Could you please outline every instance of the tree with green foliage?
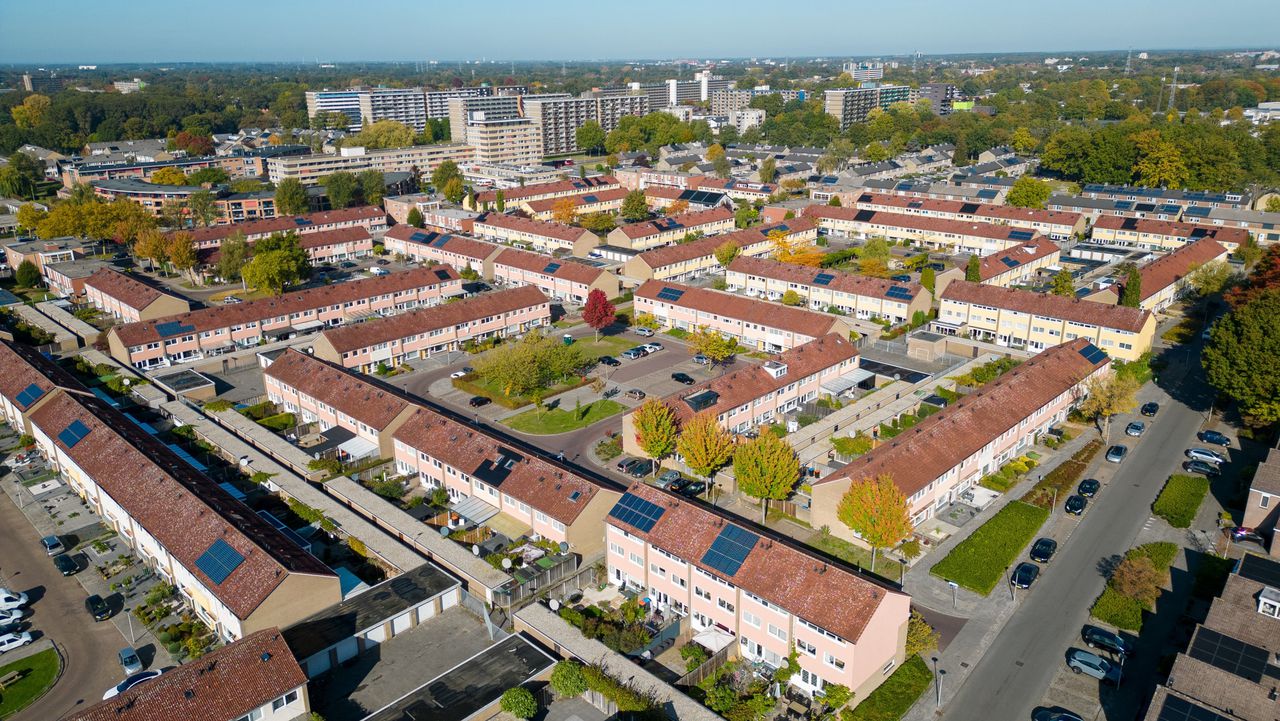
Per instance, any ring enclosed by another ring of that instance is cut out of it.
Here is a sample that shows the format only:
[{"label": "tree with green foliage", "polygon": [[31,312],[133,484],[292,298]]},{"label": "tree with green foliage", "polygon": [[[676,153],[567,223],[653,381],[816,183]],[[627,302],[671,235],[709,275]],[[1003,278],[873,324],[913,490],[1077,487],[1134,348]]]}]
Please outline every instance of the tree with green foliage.
[{"label": "tree with green foliage", "polygon": [[1010,137],[1009,143],[1017,153],[1024,155],[1033,151],[1037,145],[1037,140],[1027,127],[1017,127]]},{"label": "tree with green foliage", "polygon": [[979,256],[975,254],[970,256],[967,263],[965,276],[965,280],[971,282],[981,282],[981,260]]},{"label": "tree with green foliage", "polygon": [[1050,185],[1043,181],[1038,180],[1030,176],[1024,175],[1016,180],[1006,196],[1006,204],[1016,207],[1039,209],[1044,208],[1052,192]]},{"label": "tree with green foliage", "polygon": [[713,364],[720,364],[732,357],[737,352],[737,341],[732,337],[703,325],[690,332],[686,339],[691,351],[704,356]]},{"label": "tree with green foliage", "polygon": [[591,155],[596,155],[603,149],[606,139],[606,133],[596,120],[586,120],[575,132],[575,139],[579,149]]},{"label": "tree with green foliage", "polygon": [[762,433],[756,438],[737,446],[733,459],[734,476],[741,491],[751,497],[760,499],[762,507],[762,522],[767,519],[768,501],[786,499],[794,488],[799,478],[799,459],[786,441],[771,433]]},{"label": "tree with green foliage", "polygon": [[1280,194],[1274,194],[1268,198],[1265,208],[1265,212],[1276,213],[1280,213]]},{"label": "tree with green foliage", "polygon": [[227,184],[231,182],[231,178],[225,169],[215,166],[196,170],[187,176],[187,182],[193,185],[202,185],[206,184],[215,185]]},{"label": "tree with green foliage", "polygon": [[365,205],[380,206],[386,191],[386,185],[384,175],[381,171],[371,169],[360,172],[356,177],[360,188],[360,197]]},{"label": "tree with green foliage", "polygon": [[497,212],[504,213],[506,208],[505,201],[505,193],[501,188],[495,191],[495,197],[494,201]]},{"label": "tree with green foliage", "polygon": [[23,260],[19,265],[15,273],[15,281],[19,288],[36,288],[41,282],[42,276],[38,268],[29,260]]},{"label": "tree with green foliage", "polygon": [[726,267],[739,255],[741,248],[738,244],[731,240],[727,240],[715,249],[714,254],[717,261],[721,267]]},{"label": "tree with green foliage", "polygon": [[1138,153],[1138,160],[1133,169],[1139,183],[1149,187],[1183,188],[1188,184],[1189,172],[1181,152],[1175,143],[1164,138],[1160,130],[1152,129],[1137,134],[1132,137]]},{"label": "tree with green foliage", "polygon": [[1112,372],[1093,376],[1084,385],[1086,397],[1081,400],[1078,406],[1079,412],[1086,417],[1095,419],[1102,437],[1107,439],[1109,432],[1109,424],[1112,417],[1131,411],[1136,405],[1136,394],[1140,387],[1138,380],[1131,375],[1117,372]]},{"label": "tree with green foliage", "polygon": [[1119,299],[1118,304],[1122,306],[1134,308],[1140,307],[1142,290],[1141,285],[1141,272],[1135,264],[1129,264],[1125,271],[1126,276]]},{"label": "tree with green foliage", "polygon": [[277,213],[284,215],[295,215],[305,213],[308,209],[308,200],[305,188],[297,178],[285,178],[278,183],[275,190],[274,200]]},{"label": "tree with green foliage", "polygon": [[543,393],[555,384],[580,371],[586,363],[579,346],[565,346],[559,339],[546,336],[535,329],[516,342],[503,344],[478,358],[475,363],[476,372],[482,377],[497,384],[507,396],[532,398],[535,393]]},{"label": "tree with green foliage", "polygon": [[343,145],[349,147],[364,147],[368,149],[378,149],[407,147],[413,145],[415,134],[413,129],[401,122],[389,119],[383,119],[364,125],[360,132],[343,140]]},{"label": "tree with green foliage", "polygon": [[187,201],[187,207],[194,223],[198,223],[204,227],[209,227],[217,219],[218,213],[215,196],[209,190],[200,190],[189,194]]},{"label": "tree with green foliage", "polygon": [[833,194],[828,201],[827,205],[831,207],[842,207],[842,203],[839,196]]},{"label": "tree with green foliage", "polygon": [[936,277],[936,273],[933,267],[927,266],[921,271],[920,284],[932,293],[935,293]]},{"label": "tree with green foliage", "polygon": [[787,289],[784,293],[781,299],[781,304],[789,306],[802,306],[805,302],[798,292],[793,289]]},{"label": "tree with green foliage", "polygon": [[1201,357],[1209,381],[1219,392],[1237,403],[1246,423],[1253,427],[1263,427],[1280,421],[1280,288],[1273,286],[1248,297],[1247,301],[1237,305],[1215,323]]},{"label": "tree with green foliage", "polygon": [[732,164],[726,156],[722,155],[712,161],[713,171],[718,178],[726,179],[730,177],[732,172]]},{"label": "tree with green foliage", "polygon": [[425,228],[425,220],[423,214],[416,205],[409,211],[406,220],[409,225],[415,228]]},{"label": "tree with green foliage", "polygon": [[670,407],[659,399],[651,398],[638,408],[633,417],[637,443],[647,456],[655,461],[655,473],[658,464],[675,450],[679,431],[676,416]]},{"label": "tree with green foliage", "polygon": [[909,536],[913,529],[907,500],[890,475],[881,475],[874,478],[864,478],[852,484],[836,506],[837,518],[873,549],[871,569],[874,573],[877,553],[881,549],[893,547]]},{"label": "tree with green foliage", "polygon": [[298,233],[292,232],[282,234],[277,233],[256,242],[253,249],[253,258],[241,268],[241,275],[247,285],[277,295],[281,293],[285,287],[300,282],[309,276],[310,266],[307,254],[301,247]]},{"label": "tree with green foliage", "polygon": [[858,254],[861,259],[874,259],[883,261],[887,264],[891,256],[891,250],[885,238],[876,236],[868,239],[860,249]]},{"label": "tree with green foliage", "polygon": [[522,687],[515,687],[507,690],[500,696],[500,706],[503,711],[518,719],[530,719],[538,713],[538,705],[536,699],[530,691]]},{"label": "tree with green foliage", "polygon": [[634,190],[627,193],[622,203],[619,213],[622,218],[629,222],[635,222],[643,220],[647,218],[649,214],[649,210],[643,190]]},{"label": "tree with green foliage", "polygon": [[677,441],[676,450],[693,473],[698,476],[709,479],[732,458],[734,447],[734,439],[720,426],[715,413],[705,412],[694,416],[682,425]]},{"label": "tree with green foliage", "polygon": [[765,183],[771,183],[776,179],[777,173],[776,161],[771,155],[761,162],[758,172],[760,182]]},{"label": "tree with green foliage", "polygon": [[575,660],[567,659],[556,663],[553,669],[550,679],[550,686],[559,698],[574,698],[582,695],[588,688],[582,665]]},{"label": "tree with green foliage", "polygon": [[461,176],[449,177],[442,189],[442,193],[449,202],[455,204],[461,203],[466,193]]},{"label": "tree with green foliage", "polygon": [[335,210],[345,208],[356,203],[360,183],[354,174],[344,171],[337,171],[320,179],[320,184],[324,187],[329,200],[330,207]]},{"label": "tree with green foliage", "polygon": [[1075,297],[1075,287],[1074,278],[1070,270],[1064,268],[1058,271],[1052,278],[1051,293],[1055,295],[1066,297]]},{"label": "tree with green foliage", "polygon": [[759,213],[753,205],[744,202],[737,207],[734,214],[735,220],[735,226],[738,228],[746,228],[753,224],[759,217]]},{"label": "tree with green foliage", "polygon": [[462,178],[461,172],[456,163],[451,160],[445,160],[436,167],[431,176],[432,184],[438,192],[442,192],[449,179],[456,178],[461,182]]},{"label": "tree with green foliage", "polygon": [[1185,277],[1186,286],[1191,292],[1200,297],[1206,297],[1220,293],[1226,288],[1235,272],[1227,262],[1220,260],[1215,260],[1209,262],[1192,266]]},{"label": "tree with green foliage", "polygon": [[232,282],[240,279],[242,267],[246,264],[250,256],[248,243],[243,232],[237,231],[222,242],[218,250],[218,275],[223,281]]}]

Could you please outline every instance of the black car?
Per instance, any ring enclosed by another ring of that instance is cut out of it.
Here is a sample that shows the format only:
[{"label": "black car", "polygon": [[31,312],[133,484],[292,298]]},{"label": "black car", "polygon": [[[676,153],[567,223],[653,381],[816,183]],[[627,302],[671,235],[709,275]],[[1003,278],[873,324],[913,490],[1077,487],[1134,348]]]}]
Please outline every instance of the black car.
[{"label": "black car", "polygon": [[706,489],[706,485],[704,482],[695,480],[690,482],[677,492],[687,497],[695,498],[701,495]]},{"label": "black car", "polygon": [[1034,583],[1040,572],[1040,568],[1036,564],[1028,562],[1022,562],[1013,570],[1010,581],[1013,586],[1018,588],[1027,589]]},{"label": "black car", "polygon": [[648,459],[637,459],[636,463],[627,470],[628,475],[639,478],[650,475],[653,471],[654,467],[653,461]]},{"label": "black car", "polygon": [[1207,430],[1197,433],[1197,438],[1202,442],[1218,445],[1229,448],[1231,445],[1231,441],[1227,436],[1217,431]]},{"label": "black car", "polygon": [[1087,505],[1086,499],[1079,495],[1072,495],[1066,499],[1064,508],[1067,513],[1075,515],[1082,515]]},{"label": "black car", "polygon": [[1217,465],[1200,460],[1192,460],[1182,463],[1183,470],[1191,473],[1195,473],[1203,475],[1207,477],[1215,477],[1220,476],[1221,472]]},{"label": "black car", "polygon": [[67,576],[74,575],[78,570],[78,566],[74,560],[66,553],[54,556],[52,560],[55,567],[62,575]]},{"label": "black car", "polygon": [[1078,490],[1078,494],[1086,498],[1094,497],[1100,489],[1100,482],[1095,479],[1084,479],[1079,485]]},{"label": "black car", "polygon": [[1029,557],[1034,561],[1042,563],[1048,563],[1056,551],[1058,544],[1055,540],[1048,538],[1039,538],[1033,545],[1029,553]]},{"label": "black car", "polygon": [[491,399],[484,396],[474,396],[468,400],[469,407],[476,408],[482,407],[491,403]]},{"label": "black car", "polygon": [[1035,710],[1032,715],[1032,721],[1083,721],[1081,716],[1062,707],[1043,707]]},{"label": "black car", "polygon": [[95,621],[101,621],[109,619],[112,614],[108,605],[99,595],[95,594],[86,598],[85,605],[86,609]]},{"label": "black car", "polygon": [[692,385],[696,382],[692,377],[685,373],[681,372],[678,372],[671,374],[671,379],[679,383],[686,385]]},{"label": "black car", "polygon": [[376,264],[380,266],[386,266],[390,264],[389,260],[381,259],[377,261],[376,260]]},{"label": "black car", "polygon": [[1117,634],[1102,628],[1091,626],[1085,626],[1082,630],[1082,638],[1086,645],[1091,648],[1101,649],[1117,655],[1132,656],[1134,652],[1133,645]]},{"label": "black car", "polygon": [[1141,415],[1147,417],[1155,417],[1159,411],[1159,404],[1155,402],[1149,402],[1141,406],[1140,411]]},{"label": "black car", "polygon": [[598,358],[599,363],[612,367],[617,367],[622,365],[621,361],[611,356],[605,355]]},{"label": "black car", "polygon": [[692,481],[682,477],[671,482],[666,486],[667,490],[678,493],[682,493],[683,491]]}]

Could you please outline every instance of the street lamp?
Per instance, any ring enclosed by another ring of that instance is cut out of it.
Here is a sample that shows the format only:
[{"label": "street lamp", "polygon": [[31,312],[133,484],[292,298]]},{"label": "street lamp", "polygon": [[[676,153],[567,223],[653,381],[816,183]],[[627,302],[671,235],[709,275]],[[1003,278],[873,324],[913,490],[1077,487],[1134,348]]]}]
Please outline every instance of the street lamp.
[{"label": "street lamp", "polygon": [[937,656],[933,656],[932,658],[934,669],[934,677],[936,697],[936,707],[941,708],[941,696],[942,692],[941,685],[942,680],[941,673],[938,668],[938,662],[939,660]]},{"label": "street lamp", "polygon": [[1016,601],[1014,593],[1014,586],[1012,582],[1010,571],[1011,566],[1007,565],[1006,568],[1005,574],[1008,585],[1011,598],[1011,601]]},{"label": "street lamp", "polygon": [[957,599],[958,583],[951,581],[946,581],[952,590],[953,594],[953,609],[958,608],[957,603]]},{"label": "street lamp", "polygon": [[132,609],[127,607],[123,609],[127,619],[128,623],[130,642],[131,647],[136,643],[132,623]]}]

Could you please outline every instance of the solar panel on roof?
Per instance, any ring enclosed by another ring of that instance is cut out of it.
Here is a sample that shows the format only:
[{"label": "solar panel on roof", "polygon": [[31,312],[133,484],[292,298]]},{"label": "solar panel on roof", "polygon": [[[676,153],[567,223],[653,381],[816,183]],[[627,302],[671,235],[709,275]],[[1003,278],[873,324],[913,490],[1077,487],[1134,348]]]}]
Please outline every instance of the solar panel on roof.
[{"label": "solar panel on roof", "polygon": [[974,203],[964,203],[959,210],[959,214],[971,215],[977,212],[980,208],[980,204]]},{"label": "solar panel on roof", "polygon": [[1106,357],[1106,353],[1090,342],[1089,344],[1079,350],[1079,353],[1090,363],[1095,365]]},{"label": "solar panel on roof", "polygon": [[1260,683],[1265,675],[1280,675],[1280,670],[1268,663],[1269,654],[1266,649],[1250,644],[1201,626],[1187,654],[1192,658],[1255,683]]},{"label": "solar panel on roof", "polygon": [[829,285],[830,282],[835,279],[835,275],[827,273],[820,273],[815,276],[813,283],[815,284],[824,286]]},{"label": "solar panel on roof", "polygon": [[1254,554],[1246,554],[1240,561],[1236,573],[1240,576],[1280,590],[1280,563]]},{"label": "solar panel on roof", "polygon": [[730,523],[725,526],[702,557],[701,563],[730,577],[736,574],[759,539],[757,535]]},{"label": "solar panel on roof", "polygon": [[553,262],[547,264],[544,268],[542,272],[546,274],[552,274],[556,272],[561,266],[561,264]]},{"label": "solar panel on roof", "polygon": [[1165,699],[1155,721],[1229,721],[1228,718],[1188,700],[1168,694]]},{"label": "solar panel on roof", "polygon": [[311,220],[306,218],[300,217],[295,217],[294,220],[295,224],[299,226],[309,225],[313,224]]},{"label": "solar panel on roof", "polygon": [[166,321],[168,322],[159,323],[155,326],[157,333],[162,337],[169,337],[195,331],[194,325],[184,324],[179,321]]},{"label": "solar panel on roof", "polygon": [[679,301],[685,291],[683,290],[664,286],[657,294],[657,299],[673,302]]},{"label": "solar panel on roof", "polygon": [[610,516],[631,526],[642,532],[649,533],[665,511],[663,507],[628,492],[623,494],[609,512]]},{"label": "solar panel on roof", "polygon": [[15,399],[19,406],[24,410],[28,408],[45,393],[38,385],[33,383],[29,385],[21,392],[17,395]]},{"label": "solar panel on roof", "polygon": [[441,235],[433,239],[429,244],[429,246],[435,248],[440,248],[444,247],[447,243],[451,236],[447,235]]},{"label": "solar panel on roof", "polygon": [[1011,268],[1018,267],[1021,263],[1017,260],[1006,256],[1007,257],[1001,257],[1000,259],[1002,263]]},{"label": "solar panel on roof", "polygon": [[73,420],[65,429],[58,434],[58,438],[68,449],[72,448],[90,433],[90,429],[79,420]]},{"label": "solar panel on roof", "polygon": [[219,538],[214,541],[211,545],[195,562],[196,567],[212,580],[216,584],[220,585],[245,559],[241,553]]},{"label": "solar panel on roof", "polygon": [[437,278],[443,281],[446,281],[451,279],[450,273],[446,270],[440,269],[434,271]]},{"label": "solar panel on roof", "polygon": [[425,242],[428,238],[428,234],[421,232],[414,232],[409,239],[416,242]]},{"label": "solar panel on roof", "polygon": [[913,298],[913,294],[911,293],[910,289],[903,286],[891,286],[886,292],[886,296],[892,299],[909,301]]},{"label": "solar panel on roof", "polygon": [[983,189],[978,191],[977,196],[982,199],[993,199],[998,196],[998,192],[993,189]]},{"label": "solar panel on roof", "polygon": [[1009,233],[1009,239],[1020,241],[1029,241],[1034,237],[1034,233],[1032,231],[1020,230],[1014,230]]},{"label": "solar panel on roof", "polygon": [[917,209],[923,207],[923,202],[918,200],[908,203],[907,208]]},{"label": "solar panel on roof", "polygon": [[900,182],[894,186],[894,190],[903,191],[911,189],[914,185],[910,182]]}]

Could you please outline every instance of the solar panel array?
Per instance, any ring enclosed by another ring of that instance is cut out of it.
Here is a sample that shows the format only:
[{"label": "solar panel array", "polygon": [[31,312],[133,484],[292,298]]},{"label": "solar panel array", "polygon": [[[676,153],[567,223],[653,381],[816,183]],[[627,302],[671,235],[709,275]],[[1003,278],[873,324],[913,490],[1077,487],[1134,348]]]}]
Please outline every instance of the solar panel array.
[{"label": "solar panel array", "polygon": [[155,326],[158,334],[162,337],[169,337],[194,332],[196,328],[192,325],[184,324],[179,321],[167,321],[169,322],[159,323]]},{"label": "solar panel array", "polygon": [[447,235],[441,235],[433,239],[429,244],[429,246],[435,248],[440,248],[444,247],[447,243],[451,236]]},{"label": "solar panel array", "polygon": [[69,449],[73,447],[90,433],[90,429],[78,420],[74,420],[62,431],[58,435],[58,439]]},{"label": "solar panel array", "polygon": [[417,242],[423,242],[427,241],[429,237],[426,233],[420,232],[415,232],[410,236],[409,240]]},{"label": "solar panel array", "polygon": [[1255,581],[1274,588],[1280,589],[1280,562],[1274,561],[1255,554],[1246,554],[1239,563],[1237,574],[1242,577]]},{"label": "solar panel array", "polygon": [[647,500],[628,492],[623,494],[609,513],[610,516],[631,526],[642,532],[649,532],[664,513],[665,509]]},{"label": "solar panel array", "polygon": [[589,194],[581,197],[581,200],[585,203],[594,203],[599,202],[599,197],[593,194]]},{"label": "solar panel array", "polygon": [[658,293],[656,297],[659,300],[674,302],[679,301],[685,291],[681,289],[672,288],[668,286],[664,286]]},{"label": "solar panel array", "polygon": [[313,223],[310,219],[302,217],[295,217],[294,219],[295,225],[301,226],[312,225]]},{"label": "solar panel array", "polygon": [[17,395],[15,399],[19,406],[24,410],[28,408],[45,393],[38,385],[33,383],[29,385],[21,392]]},{"label": "solar panel array", "polygon": [[1017,260],[1006,256],[1001,258],[1000,259],[1002,263],[1011,268],[1018,267],[1021,263]]},{"label": "solar panel array", "polygon": [[1168,695],[1165,699],[1155,721],[1229,721],[1228,718],[1180,697]]},{"label": "solar panel array", "polygon": [[702,558],[701,563],[730,577],[735,575],[759,540],[757,535],[732,524],[726,524]]},{"label": "solar panel array", "polygon": [[1088,362],[1095,365],[1106,358],[1106,353],[1090,342],[1085,347],[1080,349],[1079,352]]},{"label": "solar panel array", "polygon": [[547,264],[544,268],[542,272],[546,274],[553,274],[560,269],[561,265],[560,263],[552,262]]},{"label": "solar panel array", "polygon": [[217,539],[211,545],[196,561],[196,567],[218,585],[224,582],[235,569],[245,560],[243,555],[221,539]]},{"label": "solar panel array", "polygon": [[910,290],[903,286],[891,286],[886,292],[886,297],[891,299],[898,300],[909,301],[914,297]]},{"label": "solar panel array", "polygon": [[[1268,662],[1269,654],[1267,650],[1201,626],[1187,654],[1192,658],[1255,683],[1260,683],[1268,671]],[[1277,667],[1272,666],[1273,673]]]},{"label": "solar panel array", "polygon": [[449,272],[446,270],[435,270],[434,273],[439,280],[443,281],[447,281],[451,279]]},{"label": "solar panel array", "polygon": [[827,273],[820,273],[815,276],[813,283],[816,285],[827,286],[835,279],[835,275]]},{"label": "solar panel array", "polygon": [[1034,237],[1034,233],[1032,231],[1022,230],[1014,230],[1009,233],[1008,239],[1020,241],[1029,241]]}]

